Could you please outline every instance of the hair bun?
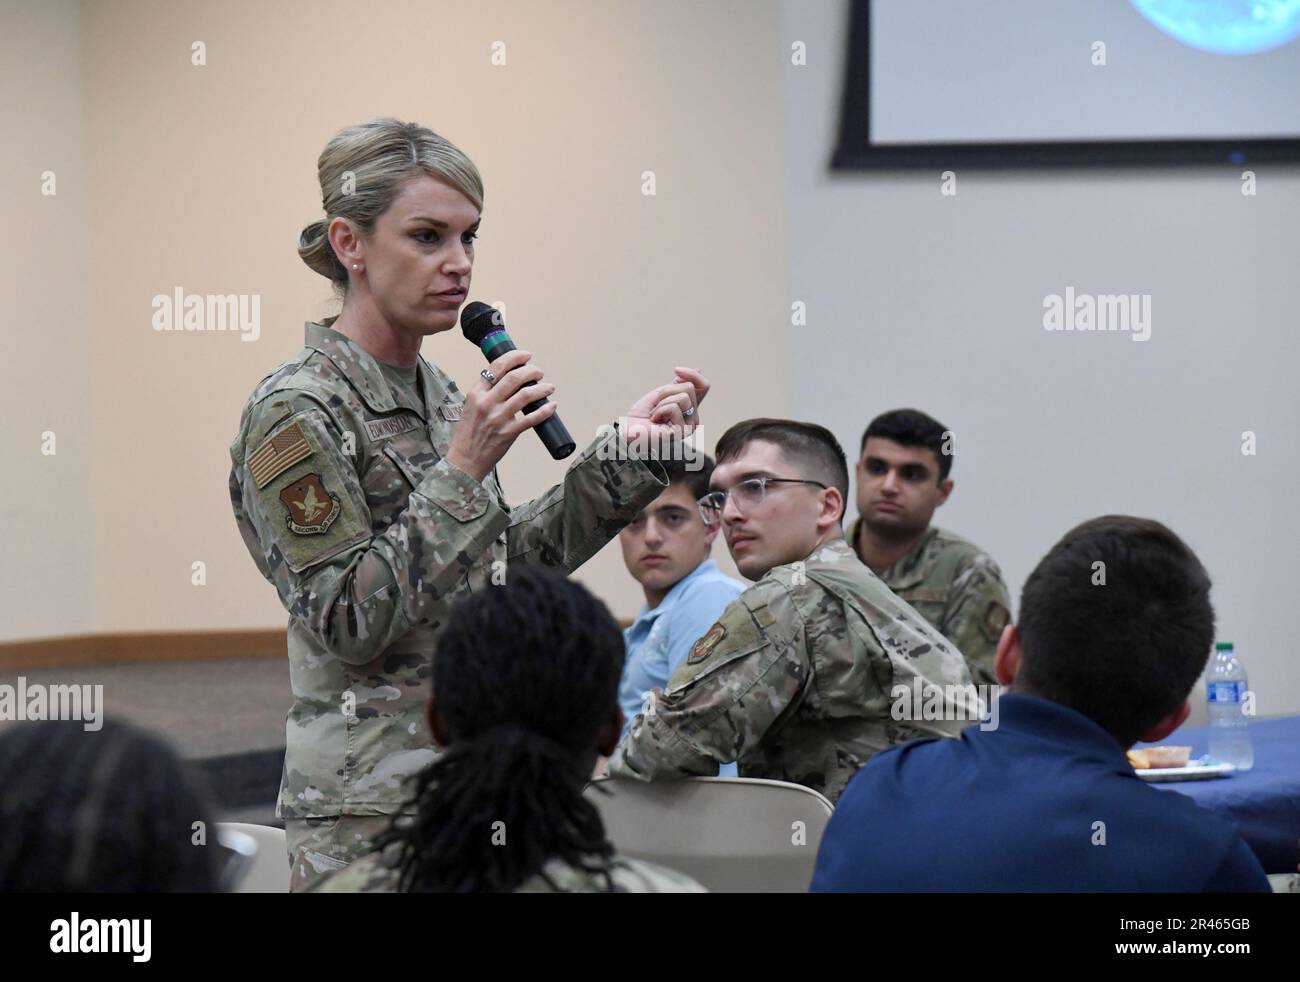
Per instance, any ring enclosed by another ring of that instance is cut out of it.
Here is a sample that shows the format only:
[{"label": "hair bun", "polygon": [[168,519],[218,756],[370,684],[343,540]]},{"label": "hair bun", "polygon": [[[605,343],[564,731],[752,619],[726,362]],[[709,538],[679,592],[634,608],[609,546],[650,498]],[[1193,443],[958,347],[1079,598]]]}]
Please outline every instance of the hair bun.
[{"label": "hair bun", "polygon": [[336,283],[346,282],[346,273],[328,241],[328,219],[321,219],[307,225],[300,234],[298,249],[299,256],[310,269]]},{"label": "hair bun", "polygon": [[311,223],[304,228],[300,236],[300,246],[309,246],[315,244],[326,235],[328,227],[327,223],[323,220],[318,220]]}]

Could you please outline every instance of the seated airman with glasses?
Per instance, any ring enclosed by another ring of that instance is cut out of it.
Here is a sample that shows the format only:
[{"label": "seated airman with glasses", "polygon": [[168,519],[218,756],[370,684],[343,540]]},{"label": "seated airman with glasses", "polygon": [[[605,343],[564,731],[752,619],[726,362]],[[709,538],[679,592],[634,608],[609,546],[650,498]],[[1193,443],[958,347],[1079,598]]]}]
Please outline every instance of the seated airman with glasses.
[{"label": "seated airman with glasses", "polygon": [[[970,719],[970,707],[958,701],[971,680],[961,653],[861,563],[844,538],[841,524],[848,487],[847,459],[832,433],[819,425],[776,419],[754,419],[734,425],[720,438],[709,492],[699,499],[700,515],[708,527],[721,530],[739,571],[754,584],[730,604],[661,689],[654,689],[609,761],[609,775],[644,780],[717,774],[720,764],[736,761],[740,776],[802,783],[834,800],[860,766],[879,750],[924,735],[956,735]],[[923,687],[935,697],[925,719],[899,718],[895,687]]]}]

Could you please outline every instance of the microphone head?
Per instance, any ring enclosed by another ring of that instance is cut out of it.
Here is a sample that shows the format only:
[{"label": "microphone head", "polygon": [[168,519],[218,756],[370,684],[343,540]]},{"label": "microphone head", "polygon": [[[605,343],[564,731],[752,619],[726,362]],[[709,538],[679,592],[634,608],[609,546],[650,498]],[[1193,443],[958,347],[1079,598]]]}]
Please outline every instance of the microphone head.
[{"label": "microphone head", "polygon": [[504,323],[500,313],[497,309],[483,302],[475,301],[466,305],[462,310],[460,319],[463,335],[476,346],[480,346],[483,338],[493,331],[504,329]]}]

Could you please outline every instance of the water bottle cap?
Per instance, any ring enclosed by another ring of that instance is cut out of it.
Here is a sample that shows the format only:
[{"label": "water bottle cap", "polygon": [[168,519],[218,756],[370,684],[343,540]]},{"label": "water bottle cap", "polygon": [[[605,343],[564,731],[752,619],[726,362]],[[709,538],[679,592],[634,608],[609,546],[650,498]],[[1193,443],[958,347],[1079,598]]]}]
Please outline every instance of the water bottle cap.
[{"label": "water bottle cap", "polygon": [[1230,651],[1234,650],[1233,642],[1219,642],[1214,645],[1215,651]]}]

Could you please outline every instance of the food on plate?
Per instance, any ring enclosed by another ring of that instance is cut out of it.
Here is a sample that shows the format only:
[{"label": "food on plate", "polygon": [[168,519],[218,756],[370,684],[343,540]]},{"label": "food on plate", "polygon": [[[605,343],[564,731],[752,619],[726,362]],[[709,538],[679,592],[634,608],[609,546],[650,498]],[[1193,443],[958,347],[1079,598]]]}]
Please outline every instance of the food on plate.
[{"label": "food on plate", "polygon": [[1134,769],[1163,768],[1177,768],[1187,766],[1192,749],[1190,746],[1159,746],[1127,751],[1127,756]]}]

